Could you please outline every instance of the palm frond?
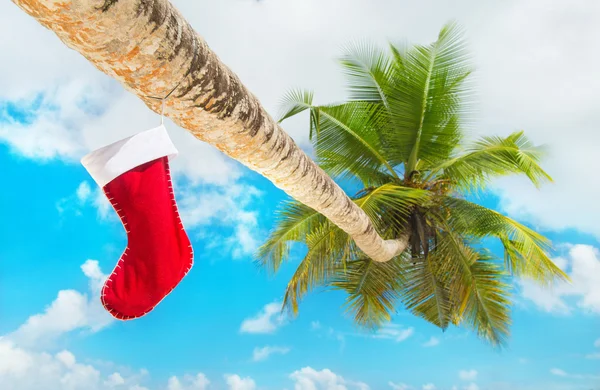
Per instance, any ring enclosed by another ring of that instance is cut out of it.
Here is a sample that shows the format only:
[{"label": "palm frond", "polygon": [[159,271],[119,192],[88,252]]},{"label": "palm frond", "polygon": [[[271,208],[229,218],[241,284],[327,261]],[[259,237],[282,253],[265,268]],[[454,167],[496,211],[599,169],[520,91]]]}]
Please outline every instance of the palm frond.
[{"label": "palm frond", "polygon": [[[297,313],[299,302],[303,296],[317,286],[326,286],[332,277],[362,254],[348,235],[313,210],[297,202],[287,202],[278,213],[278,224],[264,245],[259,248],[258,257],[262,266],[277,271],[281,263],[288,259],[290,246],[294,242],[304,242],[308,248],[308,252],[298,266],[286,289],[285,304],[293,313]],[[376,229],[381,229],[382,232],[392,224],[402,225],[404,220],[414,205],[422,204],[428,200],[430,195],[428,191],[388,184],[364,193],[354,202],[368,214],[375,224]],[[379,273],[396,268],[383,267],[379,269]],[[399,276],[388,275],[388,279]]]},{"label": "palm frond", "polygon": [[417,169],[418,164],[426,166],[447,159],[462,138],[462,124],[464,115],[467,111],[466,99],[470,93],[470,85],[466,82],[471,71],[462,32],[455,23],[450,23],[442,29],[436,42],[428,46],[416,46],[406,49],[393,47],[392,52],[394,56],[392,83],[389,94],[390,119],[393,124],[385,134],[386,143],[390,149],[389,153],[392,164],[405,163],[407,176]]},{"label": "palm frond", "polygon": [[288,259],[291,246],[293,242],[305,242],[306,238],[315,231],[316,227],[321,226],[328,220],[325,217],[311,208],[297,201],[288,201],[283,203],[277,212],[275,229],[270,234],[265,243],[258,249],[256,257],[261,266],[267,268],[273,272],[277,272],[281,264]]},{"label": "palm frond", "polygon": [[386,124],[385,113],[379,105],[366,102],[349,102],[340,105],[332,106],[322,106],[313,109],[318,112],[318,130],[314,142],[315,150],[318,164],[334,178],[350,179],[355,178],[366,184],[372,182],[372,178],[379,173],[383,173],[397,179],[397,174],[387,160],[381,142],[380,135],[377,130]]},{"label": "palm frond", "polygon": [[313,107],[313,102],[314,94],[312,91],[296,89],[298,90],[289,90],[284,96],[280,104],[280,113],[278,122],[280,123],[284,120],[303,112]]},{"label": "palm frond", "polygon": [[400,295],[399,293],[406,280],[403,272],[407,257],[401,255],[385,263],[377,263],[369,259],[358,259],[347,263],[345,268],[338,267],[334,276],[328,286],[333,289],[345,291],[348,295],[346,302],[346,311],[353,315],[355,323],[362,327],[369,328],[376,328],[390,321]]},{"label": "palm frond", "polygon": [[567,280],[567,276],[549,257],[552,247],[550,241],[542,235],[504,215],[495,211],[468,201],[456,198],[446,197],[444,203],[449,213],[447,222],[450,230],[456,233],[481,239],[486,238],[496,238],[500,239],[505,248],[507,262],[506,266],[515,276],[527,276],[541,283],[549,283],[558,279]]},{"label": "palm frond", "polygon": [[510,333],[509,329],[511,324],[510,315],[510,285],[506,281],[507,275],[505,270],[495,262],[492,257],[479,253],[477,259],[470,267],[472,282],[465,290],[464,294],[460,299],[463,303],[460,313],[461,323],[474,330],[481,338],[490,342],[495,346],[502,346],[506,345]]},{"label": "palm frond", "polygon": [[360,101],[379,102],[387,106],[386,90],[390,84],[389,80],[390,74],[390,60],[385,52],[373,45],[365,42],[357,42],[345,48],[345,53],[340,61],[342,65],[344,72],[348,78],[349,99],[352,101]]},{"label": "palm frond", "polygon": [[540,167],[540,161],[543,156],[543,149],[533,146],[521,130],[506,137],[483,137],[461,155],[446,161],[431,168],[431,177],[437,174],[449,179],[457,188],[468,191],[472,189],[483,189],[491,178],[515,174],[525,174],[537,188],[545,181],[552,181],[551,177]]},{"label": "palm frond", "polygon": [[465,324],[475,330],[480,337],[496,346],[503,345],[506,341],[509,333],[510,319],[510,310],[508,296],[509,285],[505,281],[508,275],[504,269],[495,262],[493,257],[484,252],[477,251],[473,246],[464,241],[462,236],[453,232],[449,226],[442,224],[443,229],[440,233],[438,246],[436,250],[445,265],[446,280],[451,296],[453,321],[458,324]]},{"label": "palm frond", "polygon": [[449,275],[453,274],[450,270],[452,263],[447,261],[441,257],[443,253],[434,251],[427,256],[411,260],[412,262],[406,271],[406,283],[402,289],[402,298],[406,308],[414,314],[435,325],[443,329],[447,328],[451,319],[452,309],[452,292],[449,287]]},{"label": "palm frond", "polygon": [[[389,183],[379,187],[364,191],[359,198],[355,199],[355,203],[368,215],[375,226],[376,230],[388,238],[394,238],[398,236],[406,225],[414,207],[425,205],[430,200],[432,195],[429,191],[401,186]],[[388,233],[389,237],[384,234]]]},{"label": "palm frond", "polygon": [[293,314],[297,316],[299,302],[302,298],[306,294],[316,287],[326,285],[338,267],[343,266],[346,262],[346,256],[354,253],[354,245],[348,235],[336,226],[326,221],[306,236],[306,243],[308,247],[308,252],[298,267],[287,286],[283,304],[286,307],[290,308]]}]

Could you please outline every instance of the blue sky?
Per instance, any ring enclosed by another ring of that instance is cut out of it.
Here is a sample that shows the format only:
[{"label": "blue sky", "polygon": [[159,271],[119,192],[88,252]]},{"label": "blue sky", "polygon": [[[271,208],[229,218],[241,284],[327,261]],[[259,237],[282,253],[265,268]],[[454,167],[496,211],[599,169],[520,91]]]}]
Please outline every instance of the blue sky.
[{"label": "blue sky", "polygon": [[[475,134],[504,134],[523,126],[536,142],[548,144],[552,152],[546,164],[557,182],[537,193],[519,180],[499,180],[481,202],[536,227],[554,240],[556,261],[572,276],[573,284],[542,290],[526,281],[515,282],[512,336],[507,349],[498,352],[459,327],[444,332],[401,311],[389,326],[374,334],[358,331],[340,309],[344,296],[337,293],[313,293],[303,301],[298,319],[282,318],[276,309],[294,265],[289,264],[274,278],[252,264],[252,253],[273,225],[274,210],[285,195],[263,178],[238,165],[168,122],[167,126],[181,154],[173,164],[178,202],[196,252],[195,267],[172,294],[147,316],[131,322],[112,321],[99,304],[98,287],[116,263],[127,241],[121,225],[78,160],[87,151],[158,124],[158,117],[10,4],[0,5],[0,50],[13,60],[0,64],[0,164],[5,185],[0,193],[0,238],[0,383],[9,390],[142,390],[271,389],[320,390],[384,389],[447,390],[600,390],[600,232],[597,223],[599,186],[590,177],[590,167],[598,160],[593,145],[600,143],[595,127],[597,112],[588,102],[590,91],[600,84],[579,62],[594,62],[594,53],[579,54],[580,42],[600,38],[600,30],[588,15],[599,9],[592,1],[580,1],[567,8],[559,2],[532,1],[482,5],[464,0],[451,7],[432,0],[418,6],[403,2],[350,0],[341,11],[339,1],[251,1],[194,2],[181,0],[174,2],[220,55],[274,113],[286,88],[297,86],[314,88],[321,102],[343,98],[341,78],[333,60],[342,45],[355,38],[430,41],[444,21],[454,18],[465,24],[479,72],[480,108]],[[306,125],[298,119],[285,127],[308,152]],[[556,37],[555,26],[561,26],[564,33]],[[337,20],[326,16],[338,11]]]}]

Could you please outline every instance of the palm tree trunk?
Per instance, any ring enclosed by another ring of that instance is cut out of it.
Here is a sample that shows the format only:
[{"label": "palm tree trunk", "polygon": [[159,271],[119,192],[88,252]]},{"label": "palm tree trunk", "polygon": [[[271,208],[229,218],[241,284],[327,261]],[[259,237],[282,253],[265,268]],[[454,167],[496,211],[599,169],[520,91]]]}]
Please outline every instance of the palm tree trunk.
[{"label": "palm tree trunk", "polygon": [[68,46],[79,52],[103,72],[115,78],[156,112],[160,110],[160,101],[150,98],[164,96],[176,87],[175,91],[166,102],[165,114],[180,126],[189,131],[197,138],[213,145],[226,154],[267,178],[292,197],[323,214],[352,237],[360,248],[375,261],[387,261],[405,250],[408,244],[406,239],[384,240],[378,235],[367,215],[353,203],[338,185],[307,156],[267,113],[257,99],[223,63],[168,0],[12,0],[15,4],[57,35]]}]

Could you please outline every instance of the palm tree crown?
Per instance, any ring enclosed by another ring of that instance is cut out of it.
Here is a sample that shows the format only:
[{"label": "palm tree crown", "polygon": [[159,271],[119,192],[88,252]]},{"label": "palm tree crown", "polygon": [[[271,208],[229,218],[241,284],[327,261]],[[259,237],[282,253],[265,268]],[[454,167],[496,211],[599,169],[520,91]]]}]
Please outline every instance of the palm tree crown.
[{"label": "palm tree crown", "polygon": [[[349,48],[341,63],[349,81],[349,99],[341,104],[315,106],[311,92],[293,91],[286,96],[282,120],[308,110],[310,114],[310,134],[319,166],[335,179],[360,189],[352,199],[371,219],[379,234],[386,239],[405,238],[409,245],[404,253],[385,263],[376,263],[359,250],[348,235],[314,210],[296,201],[285,202],[278,212],[278,223],[258,253],[259,263],[274,272],[290,257],[290,246],[296,242],[305,244],[307,251],[287,287],[284,303],[296,315],[300,298],[316,286],[347,292],[347,308],[359,325],[371,328],[383,325],[400,306],[444,329],[451,324],[468,326],[494,345],[503,345],[509,333],[510,315],[510,276],[524,276],[545,284],[566,276],[549,258],[550,242],[537,232],[495,211],[466,200],[467,195],[484,190],[491,179],[510,174],[525,174],[536,187],[552,178],[538,165],[542,154],[520,131],[505,137],[485,137],[471,143],[464,139],[472,87],[470,81],[471,70],[462,31],[452,22],[442,29],[436,42],[427,46],[399,47],[391,44],[387,53],[367,44]],[[504,250],[504,258],[498,258],[486,248],[490,238],[498,240]]]}]

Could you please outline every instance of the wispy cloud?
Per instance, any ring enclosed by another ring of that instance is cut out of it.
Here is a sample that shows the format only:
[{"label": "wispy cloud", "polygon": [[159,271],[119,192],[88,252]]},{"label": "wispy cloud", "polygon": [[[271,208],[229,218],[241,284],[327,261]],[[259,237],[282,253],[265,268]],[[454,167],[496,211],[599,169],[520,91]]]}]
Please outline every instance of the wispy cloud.
[{"label": "wispy cloud", "polygon": [[317,370],[311,367],[305,367],[296,371],[295,371],[289,376],[294,382],[296,390],[314,390],[318,389],[345,390],[369,390],[370,388],[366,383],[362,382],[349,380],[337,374],[326,368],[321,370]]},{"label": "wispy cloud", "polygon": [[472,381],[476,379],[478,374],[478,371],[477,371],[473,369],[469,370],[460,370],[458,374],[458,375],[461,380],[468,381]]},{"label": "wispy cloud", "polygon": [[59,200],[56,204],[57,211],[62,215],[68,215],[72,213],[77,216],[82,216],[86,207],[93,207],[96,211],[99,219],[104,220],[111,220],[118,221],[117,216],[110,213],[111,206],[101,189],[96,186],[94,182],[93,186],[87,181],[83,180],[78,186],[73,193]]},{"label": "wispy cloud", "polygon": [[390,381],[388,384],[392,389],[393,390],[411,390],[414,388],[404,383],[395,383]]},{"label": "wispy cloud", "polygon": [[377,332],[371,337],[381,339],[389,339],[393,340],[397,342],[401,342],[406,340],[411,337],[414,333],[414,327],[402,328],[401,326],[393,324],[389,324],[377,330]]},{"label": "wispy cloud", "polygon": [[439,345],[440,344],[440,340],[437,338],[432,336],[428,341],[423,344],[423,347],[434,347]]},{"label": "wispy cloud", "polygon": [[[600,351],[592,353],[586,355],[586,358],[589,359],[600,359]],[[594,347],[600,349],[600,339],[598,339],[593,343]]]},{"label": "wispy cloud", "polygon": [[271,355],[276,354],[284,355],[290,352],[290,348],[286,347],[276,346],[267,346],[259,348],[258,347],[254,349],[252,359],[255,362],[264,361],[268,359]]},{"label": "wispy cloud", "polygon": [[210,382],[204,373],[199,373],[194,376],[186,375],[181,378],[174,376],[170,377],[167,386],[167,390],[205,390],[209,389]]},{"label": "wispy cloud", "polygon": [[281,302],[274,302],[265,305],[261,311],[254,316],[243,320],[243,321],[240,327],[240,332],[244,333],[259,334],[265,334],[274,333],[275,331],[286,323],[286,318],[281,312]]},{"label": "wispy cloud", "polygon": [[549,370],[551,374],[556,376],[575,379],[600,379],[600,375],[584,374],[575,374],[567,372],[562,369],[558,368],[553,368]]}]

